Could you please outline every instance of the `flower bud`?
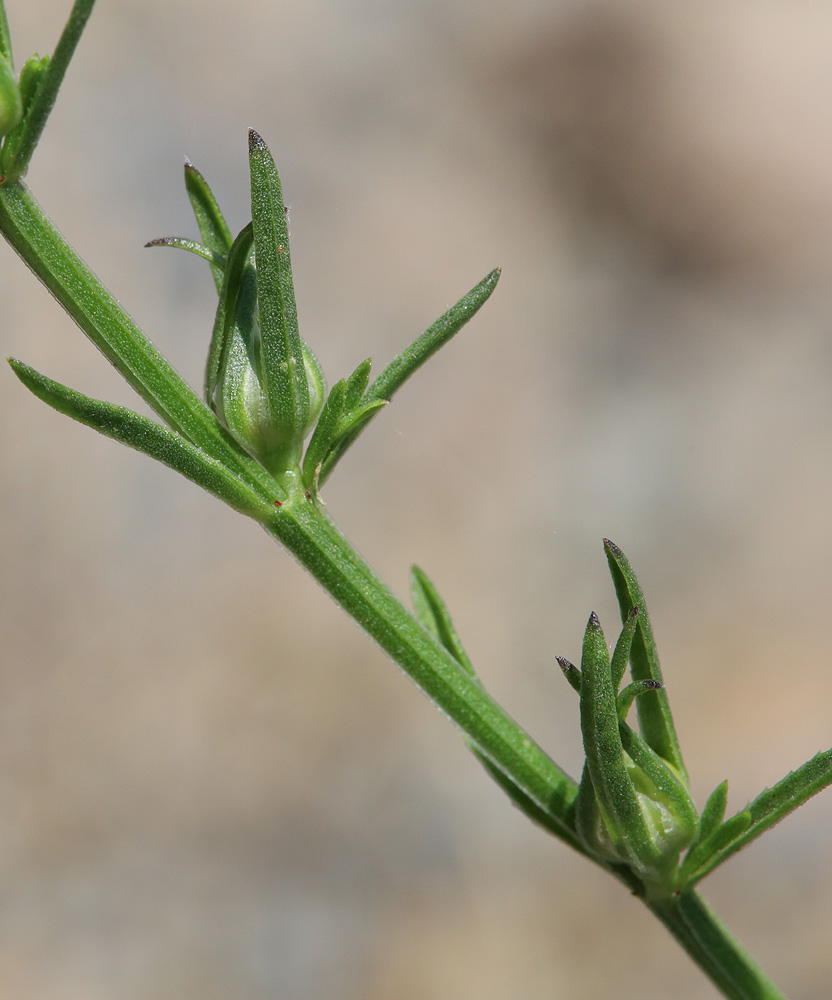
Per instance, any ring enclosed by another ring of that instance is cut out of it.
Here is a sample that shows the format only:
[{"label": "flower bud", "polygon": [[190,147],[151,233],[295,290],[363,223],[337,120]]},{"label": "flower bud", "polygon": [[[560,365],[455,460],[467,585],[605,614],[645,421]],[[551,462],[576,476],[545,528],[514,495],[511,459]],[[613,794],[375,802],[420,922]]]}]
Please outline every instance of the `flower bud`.
[{"label": "flower bud", "polygon": [[325,383],[318,360],[306,345],[302,345],[304,371],[309,395],[309,405],[305,418],[299,423],[278,424],[262,384],[259,327],[255,316],[247,315],[243,308],[229,333],[223,352],[211,405],[226,428],[239,444],[276,476],[296,467],[300,460],[303,441],[319,415],[325,395]]},{"label": "flower bud", "polygon": [[13,69],[8,60],[0,54],[0,136],[7,135],[21,120],[23,109],[21,95]]}]

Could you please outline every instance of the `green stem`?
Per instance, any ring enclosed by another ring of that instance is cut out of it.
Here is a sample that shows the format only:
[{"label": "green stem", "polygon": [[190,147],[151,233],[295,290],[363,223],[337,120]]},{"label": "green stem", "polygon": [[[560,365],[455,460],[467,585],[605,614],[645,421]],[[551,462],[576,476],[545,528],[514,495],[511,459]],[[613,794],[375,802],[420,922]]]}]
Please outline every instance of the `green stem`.
[{"label": "green stem", "polygon": [[319,505],[303,495],[287,503],[264,524],[267,530],[289,549],[334,599],[355,620],[405,672],[428,697],[471,739],[478,749],[557,824],[560,836],[578,851],[585,853],[571,825],[564,820],[577,793],[577,786],[520,727],[405,608],[359,556]]},{"label": "green stem", "polygon": [[119,303],[75,252],[45,214],[22,181],[0,186],[0,232],[81,329],[142,397],[169,425],[230,469],[266,496],[273,490],[273,481],[266,471],[234,442],[201,400],[145,336]]},{"label": "green stem", "polygon": [[[532,815],[537,808],[547,827],[580,853],[589,856],[577,836],[573,819],[577,786],[483,689],[391,593],[351,547],[316,501],[309,499],[298,482],[286,481],[287,499],[262,522],[268,531],[288,548],[329,593],[457,726],[518,793],[513,797]],[[178,376],[46,218],[22,183],[0,186],[0,231],[78,324],[159,414],[203,451],[224,464],[271,504],[276,482],[232,441],[201,401]],[[694,891],[674,898],[644,901],[728,1000],[784,1000],[782,996]],[[633,888],[625,870],[607,869]]]},{"label": "green stem", "polygon": [[646,904],[694,961],[729,1000],[786,1000],[784,994],[770,981],[697,892],[693,890],[664,900]]}]

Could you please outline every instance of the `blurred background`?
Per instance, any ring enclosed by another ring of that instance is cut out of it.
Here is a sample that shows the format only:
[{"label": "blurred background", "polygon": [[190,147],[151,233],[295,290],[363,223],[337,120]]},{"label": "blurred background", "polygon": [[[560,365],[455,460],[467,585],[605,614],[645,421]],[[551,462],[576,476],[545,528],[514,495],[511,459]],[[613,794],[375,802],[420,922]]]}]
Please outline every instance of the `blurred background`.
[{"label": "blurred background", "polygon": [[[692,4],[677,0],[429,0],[118,1],[96,9],[28,177],[44,209],[182,374],[199,386],[216,301],[207,267],[193,256],[141,247],[159,235],[196,235],[181,175],[185,155],[208,176],[235,231],[248,221],[246,127],[256,126],[275,153],[290,207],[300,328],[333,382],[369,355],[379,368],[495,265],[504,268],[498,291],[472,324],[405,388],[349,455],[324,492],[331,514],[395,592],[406,598],[408,565],[417,560],[441,589],[484,684],[573,776],[582,763],[576,701],[553,656],[576,658],[590,609],[614,632],[617,613],[600,540],[608,535],[628,552],[646,591],[697,802],[728,777],[732,811],[832,741],[832,674],[829,669],[832,457],[832,6],[794,0]],[[716,991],[622,888],[520,817],[482,772],[456,733],[285,554],[255,527],[171,472],[57,415],[25,392],[7,370],[2,376],[0,781],[0,996],[22,1000],[446,1000],[712,999]],[[793,1000],[821,1000],[831,993],[832,792],[818,797],[704,883],[705,895]],[[0,249],[2,351],[92,395],[135,406],[136,399],[4,244]],[[70,0],[9,0],[17,60],[54,49]]]}]

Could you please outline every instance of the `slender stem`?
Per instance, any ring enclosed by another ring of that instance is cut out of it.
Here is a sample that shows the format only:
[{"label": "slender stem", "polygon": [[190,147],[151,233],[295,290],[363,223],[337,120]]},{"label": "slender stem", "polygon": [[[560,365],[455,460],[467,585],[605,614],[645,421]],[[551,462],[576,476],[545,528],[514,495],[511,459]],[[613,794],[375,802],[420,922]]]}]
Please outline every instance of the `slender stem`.
[{"label": "slender stem", "polygon": [[698,893],[693,889],[680,895],[654,902],[647,902],[648,906],[700,968],[729,1000],[786,1000],[785,996],[765,975]]},{"label": "slender stem", "polygon": [[328,592],[488,758],[558,824],[560,836],[575,849],[585,853],[570,823],[563,821],[578,791],[575,784],[485,691],[478,680],[469,676],[429,632],[409,613],[353,549],[321,507],[301,495],[301,499],[286,504],[266,522],[265,528],[289,549]]},{"label": "slender stem", "polygon": [[144,335],[120,304],[68,244],[22,182],[0,186],[0,232],[76,323],[128,382],[169,425],[266,495],[273,490],[273,482],[266,471],[234,442],[199,398]]},{"label": "slender stem", "polygon": [[[286,481],[287,499],[262,520],[267,530],[287,547],[332,596],[454,723],[535,809],[546,815],[547,827],[580,853],[589,856],[576,834],[573,816],[578,787],[484,690],[389,591],[343,537],[317,501],[308,499],[297,474],[297,482]],[[270,502],[274,492],[274,480],[235,445],[192,391],[186,386],[46,218],[22,184],[0,187],[0,231],[69,313],[126,378],[166,420],[207,453],[224,464]],[[697,894],[691,890],[679,896],[644,902],[729,1000],[785,1000]],[[608,866],[608,871],[629,885],[626,870]]]}]

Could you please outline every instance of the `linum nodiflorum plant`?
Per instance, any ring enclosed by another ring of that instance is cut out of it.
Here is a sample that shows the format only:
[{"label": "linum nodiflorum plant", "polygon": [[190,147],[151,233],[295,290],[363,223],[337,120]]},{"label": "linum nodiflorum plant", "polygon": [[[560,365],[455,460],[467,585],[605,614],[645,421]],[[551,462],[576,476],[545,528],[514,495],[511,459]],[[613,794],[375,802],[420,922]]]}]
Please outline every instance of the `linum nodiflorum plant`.
[{"label": "linum nodiflorum plant", "polygon": [[[328,517],[319,493],[346,450],[407,379],[472,317],[495,289],[500,272],[492,271],[371,381],[369,359],[327,391],[319,363],[299,336],[286,220],[278,172],[264,140],[253,130],[249,135],[252,221],[234,238],[204,177],[189,163],[184,172],[201,240],[163,239],[152,243],[189,250],[208,260],[219,295],[202,400],[184,383],[43,214],[22,180],[94,1],[77,0],[52,59],[33,56],[15,74],[5,11],[0,4],[0,228],[8,241],[93,342],[167,425],[162,425],[122,407],[91,399],[10,358],[11,367],[25,386],[55,409],[168,465],[264,527],[279,540],[462,731],[469,746],[517,806],[534,821],[619,880],[653,912],[725,996],[745,1000],[782,997],[699,896],[696,886],[705,875],[832,781],[832,750],[817,755],[726,820],[727,783],[718,785],[699,814],[694,805],[663,682],[645,599],[628,560],[613,542],[603,542],[623,620],[612,654],[594,612],[586,625],[580,668],[558,657],[567,680],[577,692],[586,761],[580,782],[575,782],[489,697],[464,651],[441,597],[422,570],[411,571],[413,613],[406,610],[357,554]],[[634,701],[639,727],[627,722]]]}]

